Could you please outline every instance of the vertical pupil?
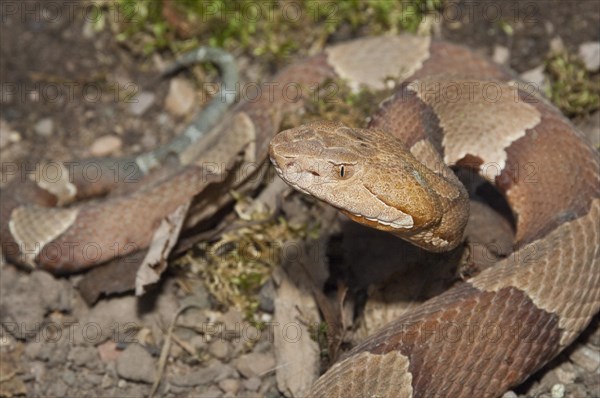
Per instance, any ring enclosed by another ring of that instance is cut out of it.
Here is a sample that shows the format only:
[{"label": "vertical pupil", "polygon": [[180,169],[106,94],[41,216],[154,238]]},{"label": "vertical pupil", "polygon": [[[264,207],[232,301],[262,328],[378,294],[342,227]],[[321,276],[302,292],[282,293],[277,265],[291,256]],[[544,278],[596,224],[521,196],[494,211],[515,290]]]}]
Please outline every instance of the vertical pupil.
[{"label": "vertical pupil", "polygon": [[344,166],[341,166],[340,171],[340,175],[343,179],[345,172]]}]

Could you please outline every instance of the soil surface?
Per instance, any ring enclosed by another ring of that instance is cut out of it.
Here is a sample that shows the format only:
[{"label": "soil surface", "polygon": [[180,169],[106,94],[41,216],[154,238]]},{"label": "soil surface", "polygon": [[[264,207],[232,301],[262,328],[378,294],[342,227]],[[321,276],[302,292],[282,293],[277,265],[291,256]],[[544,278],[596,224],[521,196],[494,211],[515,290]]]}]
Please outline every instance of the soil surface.
[{"label": "soil surface", "polygon": [[[177,331],[159,394],[168,397],[284,397],[275,377],[276,359],[271,338],[264,334],[250,345],[242,339],[206,333],[193,325],[217,324],[232,331],[244,323],[241,312],[218,305],[198,280],[182,280],[180,274],[167,272],[159,286],[140,299],[128,294],[102,299],[92,307],[85,304],[75,286],[81,275],[56,277],[41,271],[29,272],[3,262],[0,269],[0,319],[3,328],[0,343],[0,396],[149,396],[165,335],[174,313],[185,303],[194,303],[198,308],[181,316],[179,322],[188,326]],[[101,155],[116,156],[148,150],[174,136],[201,107],[201,94],[193,94],[193,107],[165,108],[171,82],[160,78],[160,70],[172,56],[160,53],[147,58],[137,57],[115,40],[115,35],[107,29],[96,31],[80,13],[70,13],[62,2],[57,2],[52,14],[44,15],[42,3],[14,2],[15,9],[3,6],[0,33],[1,130],[0,153],[3,163],[25,160],[65,160]],[[582,43],[599,40],[600,2],[588,1],[462,2],[447,8],[439,22],[441,38],[461,43],[504,62],[521,74],[541,66],[552,47],[561,46],[576,54]],[[600,325],[597,317],[577,343],[515,391],[504,397],[600,397]],[[261,292],[260,317],[271,320],[275,293],[268,283]],[[240,60],[245,65],[258,65],[241,71],[245,81],[267,69],[259,57]],[[598,113],[581,121],[591,136],[598,133]],[[192,74],[183,71],[182,78],[197,92]],[[9,176],[2,174],[2,185]],[[301,203],[307,210],[312,204]],[[290,62],[301,55],[292,55]]]}]

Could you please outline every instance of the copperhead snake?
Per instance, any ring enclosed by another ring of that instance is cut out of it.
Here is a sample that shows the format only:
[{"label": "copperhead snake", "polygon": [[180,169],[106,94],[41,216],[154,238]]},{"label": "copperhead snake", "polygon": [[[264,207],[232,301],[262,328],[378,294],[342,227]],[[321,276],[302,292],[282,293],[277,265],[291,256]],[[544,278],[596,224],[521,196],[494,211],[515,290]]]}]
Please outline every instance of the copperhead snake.
[{"label": "copperhead snake", "polygon": [[[206,164],[219,161],[227,171],[236,165],[266,160],[268,152],[280,176],[295,188],[330,203],[357,222],[391,232],[428,250],[445,251],[460,244],[468,213],[466,193],[448,166],[473,167],[505,196],[516,218],[514,252],[491,268],[431,300],[374,334],[335,364],[313,386],[310,397],[495,397],[524,380],[570,344],[598,312],[600,304],[599,229],[600,209],[600,158],[583,136],[552,104],[521,87],[514,74],[463,47],[426,38],[403,35],[367,38],[339,44],[286,68],[262,88],[270,94],[239,103],[229,116],[208,133],[204,147],[214,150],[198,152],[167,178],[152,179],[138,190],[108,199],[63,207],[44,207],[57,201],[39,202],[44,187],[12,189],[13,195],[2,198],[1,241],[6,258],[58,272],[87,268],[112,258],[115,243],[122,249],[121,255],[147,246],[160,221],[216,180],[206,179]],[[289,85],[309,87],[340,76],[353,87],[384,88],[384,79],[391,77],[402,82],[394,96],[383,103],[365,131],[325,120],[276,134],[284,114],[302,107],[302,97],[289,98]],[[101,250],[101,255],[90,260],[80,248],[93,241]],[[463,332],[452,338],[440,338],[439,332],[452,326]],[[528,180],[523,165],[535,166],[535,181]],[[38,243],[35,251],[20,250]]]}]

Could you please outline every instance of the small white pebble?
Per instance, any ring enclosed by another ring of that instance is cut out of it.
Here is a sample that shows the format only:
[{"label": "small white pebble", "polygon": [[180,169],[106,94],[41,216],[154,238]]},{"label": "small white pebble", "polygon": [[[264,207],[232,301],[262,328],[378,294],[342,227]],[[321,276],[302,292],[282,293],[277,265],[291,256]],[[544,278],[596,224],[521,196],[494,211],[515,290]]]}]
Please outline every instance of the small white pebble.
[{"label": "small white pebble", "polygon": [[101,157],[114,154],[118,150],[122,147],[122,141],[119,137],[112,135],[106,135],[96,139],[92,144],[90,148],[90,152],[92,156]]},{"label": "small white pebble", "polygon": [[510,390],[506,392],[502,395],[502,398],[517,398],[517,394],[511,390]]},{"label": "small white pebble", "polygon": [[554,398],[563,398],[565,394],[565,386],[562,384],[554,384],[551,389],[551,397]]},{"label": "small white pebble", "polygon": [[169,92],[165,100],[165,108],[170,113],[177,116],[182,116],[188,114],[193,108],[195,101],[195,92],[193,86],[187,80],[179,78],[173,78],[170,82]]},{"label": "small white pebble", "polygon": [[54,123],[52,119],[53,118],[48,117],[46,118],[40,119],[35,125],[34,127],[34,131],[39,135],[44,137],[48,137],[51,136],[54,130]]},{"label": "small white pebble", "polygon": [[272,319],[272,315],[267,313],[262,313],[260,318],[262,322],[270,322]]},{"label": "small white pebble", "polygon": [[155,101],[155,94],[145,91],[140,93],[130,100],[129,109],[130,113],[134,115],[139,116],[143,114],[152,106]]},{"label": "small white pebble", "polygon": [[13,130],[7,122],[0,118],[0,149],[6,147],[10,144],[18,142],[21,140],[21,135],[17,131]]},{"label": "small white pebble", "polygon": [[223,391],[229,395],[236,395],[239,390],[241,386],[240,380],[228,378],[230,379],[225,379],[220,381],[218,384],[222,391]]},{"label": "small white pebble", "polygon": [[552,53],[559,53],[563,51],[565,47],[562,39],[560,36],[556,36],[550,40],[549,46]]},{"label": "small white pebble", "polygon": [[506,47],[498,45],[495,45],[492,57],[493,61],[497,63],[502,65],[507,64],[510,58],[510,50]]},{"label": "small white pebble", "polygon": [[579,55],[584,63],[587,70],[593,72],[600,70],[600,42],[587,42],[581,44],[579,48]]}]

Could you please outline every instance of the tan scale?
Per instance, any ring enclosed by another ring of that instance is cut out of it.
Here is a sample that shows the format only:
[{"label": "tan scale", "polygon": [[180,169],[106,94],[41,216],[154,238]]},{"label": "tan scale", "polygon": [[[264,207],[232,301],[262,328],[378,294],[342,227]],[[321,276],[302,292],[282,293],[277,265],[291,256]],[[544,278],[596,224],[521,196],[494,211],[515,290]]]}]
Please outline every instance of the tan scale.
[{"label": "tan scale", "polygon": [[[423,101],[434,108],[445,134],[442,144],[444,148],[444,159],[447,164],[455,164],[469,154],[479,157],[483,162],[481,170],[488,181],[493,182],[505,166],[507,157],[505,149],[515,141],[524,136],[527,130],[537,125],[541,119],[539,112],[530,104],[520,101],[515,87],[495,81],[422,79],[410,83],[409,89],[416,92]],[[498,115],[508,115],[499,119]]]}]

